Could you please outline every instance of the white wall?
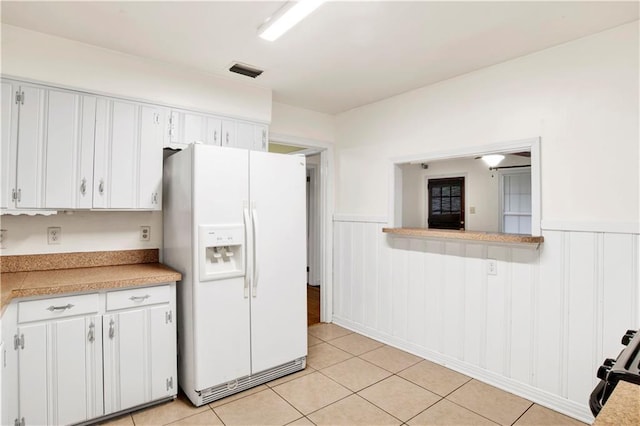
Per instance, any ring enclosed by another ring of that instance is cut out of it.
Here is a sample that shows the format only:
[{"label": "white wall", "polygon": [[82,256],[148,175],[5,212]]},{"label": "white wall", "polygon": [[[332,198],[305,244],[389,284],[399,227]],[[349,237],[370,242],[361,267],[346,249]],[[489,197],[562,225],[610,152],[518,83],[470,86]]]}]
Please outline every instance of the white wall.
[{"label": "white wall", "polygon": [[640,215],[638,184],[639,178],[638,21],[620,27],[404,94],[341,114],[337,118],[336,139],[337,213],[383,216],[387,214],[389,166],[391,158],[535,137],[541,136],[541,165],[542,219],[550,221],[637,223]]},{"label": "white wall", "polygon": [[[334,322],[441,364],[587,422],[592,420],[588,405],[589,394],[597,382],[596,370],[606,357],[616,357],[622,348],[620,338],[627,329],[639,328],[639,298],[640,236],[629,234],[558,231],[542,231],[545,241],[541,248],[483,244],[427,239],[391,238],[381,232],[385,224],[339,218],[335,223],[334,254]],[[485,258],[497,259],[497,275],[490,276],[485,273]]]},{"label": "white wall", "polygon": [[83,89],[173,105],[243,118],[267,122],[271,121],[271,90],[202,72],[193,69],[120,53],[90,45],[13,26],[2,24],[2,74],[26,78]]},{"label": "white wall", "polygon": [[[14,216],[4,215],[0,218],[1,228],[7,230],[6,238],[4,243],[6,248],[1,250],[1,255],[15,255],[72,252],[123,250],[151,248],[162,248],[162,212],[82,212],[78,211],[70,214],[62,213],[52,216]],[[62,227],[62,238],[60,244],[52,245],[47,244],[47,227]],[[140,241],[140,226],[151,226],[151,236],[150,241]]]},{"label": "white wall", "polygon": [[[499,202],[500,174],[495,171],[490,171],[487,166],[482,160],[470,158],[429,162],[429,169],[422,169],[421,164],[407,164],[402,166],[402,182],[403,186],[402,201],[402,227],[426,227],[426,220],[428,213],[426,196],[427,195],[427,178],[457,177],[465,176],[465,229],[477,231],[499,232],[500,207]],[[530,163],[529,158],[509,156],[499,165],[503,166]],[[475,207],[475,214],[470,212],[471,207]]]},{"label": "white wall", "polygon": [[[616,357],[620,349],[619,339],[626,329],[640,328],[639,177],[639,26],[636,22],[341,114],[336,120],[336,185],[334,321],[468,374],[585,421],[591,420],[588,403],[598,365],[607,357]],[[416,155],[537,137],[541,137],[541,199],[544,243],[540,249],[429,240],[390,238],[380,232],[387,217],[392,158]],[[485,266],[485,258],[499,259],[497,277],[488,277]]]},{"label": "white wall", "polygon": [[335,120],[334,116],[280,103],[274,102],[272,109],[272,119],[270,129],[271,134],[285,135],[298,138],[309,139],[318,141],[331,142],[335,141]]}]

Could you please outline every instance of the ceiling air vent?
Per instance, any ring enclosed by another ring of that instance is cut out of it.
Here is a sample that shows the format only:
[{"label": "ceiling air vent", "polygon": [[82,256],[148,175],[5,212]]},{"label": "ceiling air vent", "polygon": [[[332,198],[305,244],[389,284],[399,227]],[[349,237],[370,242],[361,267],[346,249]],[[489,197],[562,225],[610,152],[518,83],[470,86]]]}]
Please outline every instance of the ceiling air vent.
[{"label": "ceiling air vent", "polygon": [[262,70],[239,63],[235,63],[229,69],[229,71],[250,77],[255,78],[263,73],[263,70]]}]

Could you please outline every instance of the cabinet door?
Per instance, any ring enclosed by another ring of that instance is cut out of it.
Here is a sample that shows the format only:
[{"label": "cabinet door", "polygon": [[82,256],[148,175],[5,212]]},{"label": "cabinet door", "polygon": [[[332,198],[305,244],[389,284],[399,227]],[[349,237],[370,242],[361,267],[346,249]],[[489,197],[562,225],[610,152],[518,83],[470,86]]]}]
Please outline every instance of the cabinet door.
[{"label": "cabinet door", "polygon": [[132,407],[166,396],[176,394],[175,366],[176,358],[175,349],[176,345],[175,328],[172,322],[168,322],[169,316],[174,317],[168,304],[151,308],[127,311],[103,316],[104,348],[104,369],[105,414],[111,413]]},{"label": "cabinet door", "polygon": [[17,195],[16,208],[42,208],[44,146],[46,90],[41,88],[28,86],[20,86],[21,97],[19,110],[18,131],[17,168],[16,179]]},{"label": "cabinet door", "polygon": [[47,126],[45,142],[46,151],[45,168],[45,187],[44,208],[70,208],[91,207],[90,198],[87,194],[92,187],[90,178],[92,174],[93,164],[93,151],[95,116],[95,98],[68,92],[49,90],[46,105]]},{"label": "cabinet door", "polygon": [[205,126],[206,124],[205,117],[201,115],[189,113],[182,113],[182,124],[183,122],[182,131],[183,131],[181,140],[179,142],[186,144],[200,143],[204,142]]},{"label": "cabinet door", "polygon": [[40,323],[33,325],[21,326],[18,330],[18,335],[23,337],[24,347],[19,350],[18,386],[19,390],[19,417],[25,419],[25,423],[31,425],[45,425],[49,424],[47,413],[48,405],[47,384],[47,328],[46,323]]},{"label": "cabinet door", "polygon": [[253,126],[254,132],[253,146],[252,149],[257,151],[261,151],[268,152],[268,127],[265,125],[260,125],[258,124]]},{"label": "cabinet door", "polygon": [[162,191],[163,136],[164,120],[167,111],[160,108],[149,106],[141,106],[140,117],[140,137],[138,173],[138,185],[139,189],[138,198],[138,208],[156,210],[160,210],[162,205],[161,197]]},{"label": "cabinet door", "polygon": [[206,128],[206,132],[204,140],[205,144],[221,146],[222,125],[222,121],[218,118],[214,117],[207,117],[206,120],[207,125]]},{"label": "cabinet door", "polygon": [[236,143],[236,122],[232,120],[223,120],[221,125],[222,129],[222,138],[221,145],[227,147],[233,147],[237,146]]},{"label": "cabinet door", "polygon": [[[50,424],[74,424],[103,414],[102,400],[102,379],[101,316],[90,317],[79,317],[51,322],[48,326],[48,350],[50,370],[48,377]],[[32,420],[27,418],[27,424],[34,424]],[[22,357],[20,361],[22,366]]]},{"label": "cabinet door", "polygon": [[151,396],[151,400],[154,400],[177,394],[177,379],[176,328],[173,316],[173,311],[167,306],[158,306],[148,309],[149,337],[150,346],[149,351],[149,372]]},{"label": "cabinet door", "polygon": [[1,140],[0,189],[0,208],[10,208],[15,206],[12,195],[15,190],[17,143],[18,107],[16,100],[16,93],[18,90],[18,85],[7,81],[3,81],[1,91]]},{"label": "cabinet door", "polygon": [[236,125],[236,141],[235,146],[239,148],[252,149],[254,144],[254,133],[253,124],[249,123],[239,122]]},{"label": "cabinet door", "polygon": [[94,175],[93,208],[127,209],[136,208],[137,201],[136,194],[136,186],[138,155],[138,131],[139,109],[137,104],[111,99],[99,99],[97,104],[95,150],[94,157]]}]

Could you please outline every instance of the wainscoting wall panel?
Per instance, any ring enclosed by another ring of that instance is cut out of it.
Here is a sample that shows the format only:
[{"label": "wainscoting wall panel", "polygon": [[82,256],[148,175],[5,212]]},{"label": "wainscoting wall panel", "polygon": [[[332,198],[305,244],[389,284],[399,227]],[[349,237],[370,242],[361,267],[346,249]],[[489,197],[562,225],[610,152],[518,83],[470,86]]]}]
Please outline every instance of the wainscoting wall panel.
[{"label": "wainscoting wall panel", "polygon": [[[592,421],[587,399],[597,380],[594,373],[606,357],[616,356],[621,349],[620,338],[626,329],[640,328],[639,309],[639,236],[634,234],[564,231],[542,231],[546,241],[540,246],[497,245],[478,243],[388,236],[382,232],[383,223],[348,218],[334,221],[334,322],[462,372],[584,421]],[[488,275],[485,259],[497,260],[497,275]]]}]

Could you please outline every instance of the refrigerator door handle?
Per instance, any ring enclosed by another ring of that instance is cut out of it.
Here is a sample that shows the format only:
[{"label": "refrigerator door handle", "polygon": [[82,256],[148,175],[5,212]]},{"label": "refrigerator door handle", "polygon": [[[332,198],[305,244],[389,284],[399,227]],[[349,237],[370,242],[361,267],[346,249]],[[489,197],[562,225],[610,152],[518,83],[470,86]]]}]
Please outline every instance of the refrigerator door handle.
[{"label": "refrigerator door handle", "polygon": [[245,230],[245,256],[244,271],[245,275],[244,284],[244,298],[249,298],[249,290],[251,278],[250,269],[249,271],[248,262],[249,262],[248,255],[250,251],[251,244],[250,243],[249,228],[250,226],[249,209],[245,207],[243,211]]},{"label": "refrigerator door handle", "polygon": [[253,234],[253,239],[252,243],[253,247],[253,281],[252,296],[255,298],[257,295],[257,289],[259,277],[259,265],[257,253],[258,253],[258,223],[257,210],[254,205],[254,207],[252,210]]}]

